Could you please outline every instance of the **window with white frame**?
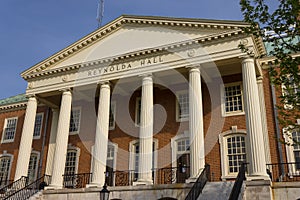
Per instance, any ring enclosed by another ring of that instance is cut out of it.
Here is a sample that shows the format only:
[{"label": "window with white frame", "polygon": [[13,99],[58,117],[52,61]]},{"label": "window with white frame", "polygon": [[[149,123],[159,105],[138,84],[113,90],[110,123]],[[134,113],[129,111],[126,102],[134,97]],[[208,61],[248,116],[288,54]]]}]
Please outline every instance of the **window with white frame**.
[{"label": "window with white frame", "polygon": [[241,83],[234,83],[230,84],[226,84],[224,88],[223,95],[222,95],[224,100],[223,105],[224,108],[223,108],[225,115],[232,114],[238,114],[243,113],[243,96],[242,87]]},{"label": "window with white frame", "polygon": [[135,123],[136,125],[140,125],[141,115],[141,97],[137,97],[136,100],[135,116]]},{"label": "window with white frame", "polygon": [[293,175],[300,175],[300,131],[298,130],[292,130],[292,127],[291,130],[287,129],[283,129],[284,136],[286,144],[287,161],[290,163],[297,163],[289,166],[289,173]]},{"label": "window with white frame", "polygon": [[[134,171],[134,175],[133,173],[130,180],[137,181],[138,177],[139,163],[139,157],[140,149],[139,140],[135,140],[135,141],[130,142],[130,170]],[[158,141],[159,140],[155,139],[153,141],[153,146],[152,163],[152,168],[153,170],[156,166],[157,162],[157,154],[154,152],[157,150],[158,146]],[[154,178],[154,173],[152,173],[152,178]]]},{"label": "window with white frame", "polygon": [[231,178],[236,177],[242,163],[246,162],[246,133],[247,132],[243,131],[236,132],[230,131],[220,134],[219,142],[220,140],[221,150],[222,172],[222,179]]},{"label": "window with white frame", "polygon": [[78,153],[76,149],[68,149],[67,152],[65,167],[65,169],[64,174],[69,175],[78,173],[77,172],[77,167],[78,157],[77,153]]},{"label": "window with white frame", "polygon": [[109,121],[109,129],[112,130],[115,128],[115,124],[116,110],[116,102],[114,102],[116,101],[112,102],[110,106]]},{"label": "window with white frame", "polygon": [[12,160],[12,156],[8,155],[4,155],[0,156],[0,186],[3,186],[8,184],[10,178],[9,175],[10,177],[10,172]]},{"label": "window with white frame", "polygon": [[80,129],[80,123],[81,113],[81,109],[79,108],[74,108],[73,110],[72,108],[70,121],[69,132],[72,133],[78,133]]},{"label": "window with white frame", "polygon": [[184,183],[186,179],[190,176],[189,172],[190,160],[190,142],[189,135],[188,131],[186,131],[182,134],[180,134],[171,139],[172,155],[172,167],[177,168],[176,173],[176,179],[172,180],[173,183],[177,182],[178,183]]},{"label": "window with white frame", "polygon": [[37,173],[39,161],[39,153],[37,152],[32,152],[30,156],[30,159],[28,169],[28,179],[29,183],[30,183],[36,180],[37,176]]},{"label": "window with white frame", "polygon": [[2,142],[12,142],[14,141],[14,137],[16,132],[17,122],[18,118],[16,117],[12,118],[9,118],[5,119],[5,122],[3,132]]},{"label": "window with white frame", "polygon": [[40,138],[42,129],[43,117],[43,113],[40,113],[36,114],[35,122],[34,131],[33,135],[35,139]]},{"label": "window with white frame", "polygon": [[284,85],[283,83],[282,88],[282,92],[284,97],[285,103],[285,109],[289,109],[293,107],[292,106],[297,104],[299,101],[298,97],[299,99],[300,89],[299,84],[296,83],[294,79],[294,77],[289,75],[286,79],[284,79],[286,84]]},{"label": "window with white frame", "polygon": [[106,181],[109,186],[113,186],[114,184],[114,176],[113,171],[115,170],[116,164],[116,157],[117,145],[113,143],[109,143],[107,148],[107,152],[106,169]]},{"label": "window with white frame", "polygon": [[177,105],[176,112],[177,116],[177,120],[181,121],[184,120],[188,120],[189,116],[189,95],[188,91],[180,91],[176,93]]}]

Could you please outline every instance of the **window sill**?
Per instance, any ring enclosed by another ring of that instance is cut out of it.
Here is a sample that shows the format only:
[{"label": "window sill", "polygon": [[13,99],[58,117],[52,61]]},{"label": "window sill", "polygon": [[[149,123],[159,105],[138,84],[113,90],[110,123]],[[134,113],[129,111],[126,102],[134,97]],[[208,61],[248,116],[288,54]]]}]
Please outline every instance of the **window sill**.
[{"label": "window sill", "polygon": [[77,132],[69,132],[69,135],[75,135],[79,134],[79,131],[75,131]]},{"label": "window sill", "polygon": [[42,137],[38,136],[34,136],[33,139],[36,140],[40,139]]},{"label": "window sill", "polygon": [[13,143],[14,141],[14,139],[10,140],[2,140],[1,142],[2,144],[7,143]]},{"label": "window sill", "polygon": [[189,117],[185,118],[178,118],[177,117],[176,122],[185,122],[189,121]]},{"label": "window sill", "polygon": [[226,113],[222,113],[222,117],[226,117],[237,116],[245,115],[245,114],[244,110],[243,112],[234,112]]}]

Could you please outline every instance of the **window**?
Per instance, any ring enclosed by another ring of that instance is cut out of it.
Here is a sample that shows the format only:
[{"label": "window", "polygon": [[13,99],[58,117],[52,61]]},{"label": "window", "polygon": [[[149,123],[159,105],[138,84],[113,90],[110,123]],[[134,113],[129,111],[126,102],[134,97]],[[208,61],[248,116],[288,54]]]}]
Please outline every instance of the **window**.
[{"label": "window", "polygon": [[[131,141],[129,145],[130,149],[130,152],[129,165],[130,163],[129,170],[135,171],[134,172],[130,178],[134,181],[137,181],[138,177],[139,165],[139,157],[140,149],[139,140],[133,140],[135,141]],[[153,144],[152,163],[152,169],[154,169],[156,167],[157,163],[157,156],[156,151],[158,148],[158,141],[157,139],[153,139]],[[153,179],[155,175],[154,173],[153,173],[152,174]]]},{"label": "window", "polygon": [[176,96],[177,100],[177,107],[176,111],[177,115],[177,120],[182,121],[188,120],[189,116],[189,93],[186,91],[180,91],[182,92],[177,92]]},{"label": "window", "polygon": [[227,158],[228,172],[229,174],[238,172],[240,167],[240,164],[246,161],[246,156],[245,141],[245,137],[241,135],[234,135],[226,138],[227,152]]},{"label": "window", "polygon": [[235,178],[240,169],[241,163],[246,162],[246,131],[242,130],[233,130],[235,129],[228,131],[219,135],[219,140],[221,148],[220,147],[221,152],[222,172],[222,177],[220,177],[224,180],[227,178]]},{"label": "window", "polygon": [[0,157],[0,186],[4,186],[8,184],[9,183],[10,175],[10,169],[12,161],[12,156],[8,155],[3,155],[1,156]]},{"label": "window", "polygon": [[29,181],[29,183],[31,183],[35,181],[37,177],[37,173],[39,161],[39,153],[37,152],[32,152],[30,158],[28,169],[28,176],[27,174]]},{"label": "window", "polygon": [[225,85],[224,90],[222,95],[223,97],[223,113],[226,115],[239,114],[243,113],[243,102],[242,85],[239,83],[235,83],[233,84],[229,84]]},{"label": "window", "polygon": [[71,114],[70,123],[69,132],[75,134],[73,133],[78,133],[80,129],[80,123],[81,113],[81,109],[79,108],[75,108],[73,109],[72,110]]},{"label": "window", "polygon": [[65,166],[65,170],[64,174],[68,175],[72,174],[76,174],[77,172],[77,160],[78,162],[77,155],[77,150],[75,149],[68,149],[67,153]]},{"label": "window", "polygon": [[17,119],[16,117],[14,118],[9,118],[5,119],[4,129],[3,133],[2,142],[13,142],[14,140],[15,133],[16,131],[17,123]]},{"label": "window", "polygon": [[34,133],[33,132],[34,139],[39,139],[41,135],[42,127],[43,117],[43,113],[38,113],[36,116],[35,120]]},{"label": "window", "polygon": [[115,128],[115,124],[116,108],[116,102],[114,102],[116,101],[112,102],[110,106],[109,121],[109,129],[112,130]]},{"label": "window", "polygon": [[289,165],[289,174],[292,175],[300,175],[300,132],[299,130],[285,129],[287,128],[283,129],[283,134],[285,139],[286,145],[287,161],[290,163],[297,163],[294,165]]},{"label": "window", "polygon": [[299,99],[300,90],[299,83],[295,82],[294,77],[292,76],[288,76],[286,80],[285,78],[286,85],[282,85],[282,91],[284,98],[285,102],[286,102],[284,106],[285,106],[285,109],[292,109],[294,104],[295,105],[298,104],[299,100],[298,97]]},{"label": "window", "polygon": [[106,181],[109,186],[114,186],[114,179],[115,174],[113,173],[116,169],[116,156],[117,148],[118,148],[117,144],[111,143],[108,144],[107,152],[106,169]]},{"label": "window", "polygon": [[140,125],[141,115],[141,97],[137,97],[136,99],[136,103],[135,118],[135,123],[137,126]]},{"label": "window", "polygon": [[176,172],[176,178],[172,180],[172,183],[185,183],[185,180],[190,177],[190,172],[189,168],[190,164],[190,142],[189,135],[188,131],[186,131],[182,134],[178,135],[171,139],[172,155],[172,167],[177,169]]}]

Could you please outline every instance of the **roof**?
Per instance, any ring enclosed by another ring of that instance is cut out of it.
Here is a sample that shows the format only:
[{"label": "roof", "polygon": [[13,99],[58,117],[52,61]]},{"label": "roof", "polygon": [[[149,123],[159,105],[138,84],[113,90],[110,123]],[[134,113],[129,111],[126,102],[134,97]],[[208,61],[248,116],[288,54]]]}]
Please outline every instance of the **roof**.
[{"label": "roof", "polygon": [[[273,51],[275,47],[273,42],[264,42],[264,44],[267,54],[267,56],[272,56],[271,52]],[[300,38],[299,36],[294,38],[293,39],[291,42],[293,45],[299,44],[300,42]],[[290,38],[286,38],[287,40]]]},{"label": "roof", "polygon": [[[81,50],[90,46],[117,30],[121,27],[128,24],[141,25],[171,26],[190,28],[198,28],[219,29],[235,31],[239,31],[244,27],[249,26],[249,24],[241,21],[223,20],[198,19],[184,18],[179,18],[146,16],[142,16],[122,15],[116,19],[80,39],[76,42],[49,57],[26,70],[21,73],[21,76],[26,80],[30,78],[30,74],[38,73],[45,70],[50,69],[54,65],[68,58],[77,53]],[[259,44],[259,46],[263,46],[263,44]],[[257,42],[260,43],[260,41]]]},{"label": "roof", "polygon": [[12,104],[24,102],[27,102],[27,99],[25,94],[21,94],[7,98],[3,99],[0,100],[0,106],[2,106]]}]

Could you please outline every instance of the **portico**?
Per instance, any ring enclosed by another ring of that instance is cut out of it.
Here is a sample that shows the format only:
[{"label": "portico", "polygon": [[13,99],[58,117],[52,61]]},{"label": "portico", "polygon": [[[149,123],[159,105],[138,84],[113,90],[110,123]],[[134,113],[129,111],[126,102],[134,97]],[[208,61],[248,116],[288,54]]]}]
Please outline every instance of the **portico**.
[{"label": "portico", "polygon": [[[50,143],[47,160],[47,172],[51,173],[52,177],[50,188],[60,190],[63,186],[63,175],[65,171],[67,152],[71,137],[78,137],[70,134],[70,121],[76,119],[72,113],[72,108],[82,104],[80,116],[87,118],[76,129],[80,138],[86,139],[86,150],[92,152],[93,160],[84,170],[92,173],[92,180],[88,187],[102,187],[105,183],[107,167],[108,148],[110,141],[118,145],[121,153],[115,159],[119,163],[112,167],[118,170],[131,170],[128,166],[133,166],[133,185],[150,185],[155,184],[155,168],[167,167],[179,164],[176,152],[170,147],[171,139],[183,133],[187,133],[189,144],[182,152],[189,152],[188,165],[190,172],[189,177],[185,177],[187,182],[194,182],[200,174],[207,162],[206,157],[212,150],[205,147],[206,136],[211,134],[208,127],[211,120],[206,111],[207,99],[211,92],[217,92],[221,102],[220,91],[213,91],[208,87],[217,79],[222,80],[226,77],[234,75],[242,77],[243,95],[245,106],[246,131],[249,142],[247,157],[250,163],[250,177],[261,179],[267,179],[263,143],[263,133],[260,115],[259,96],[256,77],[261,76],[260,67],[255,65],[254,59],[245,56],[237,47],[240,42],[247,42],[250,47],[255,49],[256,54],[260,54],[259,43],[244,35],[240,28],[245,24],[211,22],[209,27],[206,21],[188,21],[176,22],[164,19],[135,19],[131,16],[118,18],[112,23],[96,31],[74,44],[26,71],[22,75],[28,82],[27,94],[29,98],[27,110],[24,125],[24,136],[21,140],[21,146],[24,150],[18,156],[24,162],[18,162],[19,169],[24,168],[29,164],[31,132],[36,111],[36,100],[40,101],[52,108],[52,119]],[[155,104],[167,104],[162,96],[158,96],[158,91],[162,93],[169,93],[175,106],[166,111],[165,121],[171,120],[172,124],[164,127],[167,131],[161,132],[155,128],[159,120],[155,114]],[[132,122],[125,131],[118,122],[121,108],[128,112],[127,118],[133,118],[139,116],[139,124]],[[174,110],[179,109],[177,114],[183,113],[179,98],[175,94],[183,90],[187,95],[181,97],[188,102],[186,119],[176,119]],[[168,153],[159,153],[155,162],[154,139],[158,140],[158,149]],[[139,141],[130,158],[129,143],[134,140]],[[115,115],[110,112],[114,95],[121,96],[116,101]],[[110,121],[112,117],[117,119],[117,127],[114,132],[110,130]],[[135,35],[137,40],[136,44],[130,44],[126,42],[130,33]],[[14,179],[27,175],[27,171],[18,169]],[[139,93],[140,103],[133,103],[136,99],[131,99],[134,92]],[[150,44],[143,38],[152,34],[156,36]],[[210,112],[215,112],[222,116],[220,108],[212,108]],[[93,107],[95,115],[88,116],[88,110]],[[178,141],[176,147],[180,146],[182,141]],[[90,104],[89,109],[85,109],[86,104]],[[126,84],[135,86],[126,88]],[[192,26],[196,31],[187,28]],[[124,104],[123,99],[129,99]],[[77,165],[81,164],[77,158]],[[159,163],[157,167],[153,163]],[[178,109],[175,104],[179,104]]]}]

